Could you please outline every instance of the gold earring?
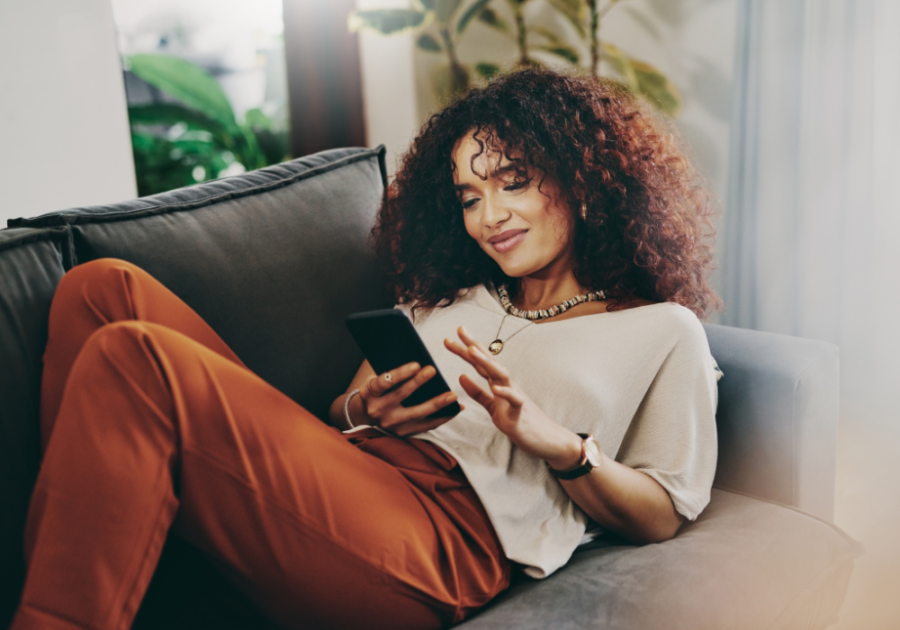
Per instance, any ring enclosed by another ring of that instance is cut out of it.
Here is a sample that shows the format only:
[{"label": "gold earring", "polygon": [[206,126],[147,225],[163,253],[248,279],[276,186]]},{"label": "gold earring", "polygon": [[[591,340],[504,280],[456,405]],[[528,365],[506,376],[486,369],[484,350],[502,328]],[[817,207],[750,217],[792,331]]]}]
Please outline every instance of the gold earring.
[{"label": "gold earring", "polygon": [[586,203],[583,202],[581,205],[581,216],[582,220],[586,220],[587,214],[587,208]]}]

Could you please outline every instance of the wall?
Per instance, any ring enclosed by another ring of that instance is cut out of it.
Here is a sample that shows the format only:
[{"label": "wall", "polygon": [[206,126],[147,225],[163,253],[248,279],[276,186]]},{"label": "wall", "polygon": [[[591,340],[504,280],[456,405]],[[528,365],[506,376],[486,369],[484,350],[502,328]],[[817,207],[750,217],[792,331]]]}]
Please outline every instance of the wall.
[{"label": "wall", "polygon": [[0,211],[0,228],[10,218],[35,215],[69,207],[113,202],[135,197],[136,192],[124,90],[109,0],[30,0],[26,2],[0,1],[0,148],[0,190],[4,191]]},{"label": "wall", "polygon": [[[396,160],[405,150],[418,131],[421,121],[416,111],[415,88],[413,69],[413,41],[411,35],[403,34],[387,37],[375,33],[363,31],[359,34],[364,110],[368,146],[373,147],[383,143],[387,147],[386,162],[391,176],[396,170]],[[357,8],[362,10],[380,8],[405,8],[409,6],[408,0],[357,0]]]}]

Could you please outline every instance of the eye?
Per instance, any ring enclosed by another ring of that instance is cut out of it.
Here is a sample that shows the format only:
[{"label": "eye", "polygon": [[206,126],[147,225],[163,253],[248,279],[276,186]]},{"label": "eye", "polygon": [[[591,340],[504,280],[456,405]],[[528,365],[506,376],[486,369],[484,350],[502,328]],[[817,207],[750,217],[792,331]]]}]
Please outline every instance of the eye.
[{"label": "eye", "polygon": [[525,187],[530,183],[531,179],[519,179],[513,181],[504,188],[505,191],[513,191],[521,189]]},{"label": "eye", "polygon": [[479,198],[471,198],[467,200],[461,200],[461,204],[463,209],[468,209],[474,206],[479,200]]}]

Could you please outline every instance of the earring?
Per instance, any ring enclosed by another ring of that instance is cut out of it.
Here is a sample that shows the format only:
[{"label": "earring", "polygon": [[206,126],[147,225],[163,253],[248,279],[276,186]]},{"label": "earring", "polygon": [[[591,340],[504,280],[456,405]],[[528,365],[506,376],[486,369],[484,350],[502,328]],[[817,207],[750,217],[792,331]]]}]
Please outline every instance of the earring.
[{"label": "earring", "polygon": [[586,220],[587,214],[587,208],[586,203],[583,202],[581,205],[581,216],[582,220]]}]

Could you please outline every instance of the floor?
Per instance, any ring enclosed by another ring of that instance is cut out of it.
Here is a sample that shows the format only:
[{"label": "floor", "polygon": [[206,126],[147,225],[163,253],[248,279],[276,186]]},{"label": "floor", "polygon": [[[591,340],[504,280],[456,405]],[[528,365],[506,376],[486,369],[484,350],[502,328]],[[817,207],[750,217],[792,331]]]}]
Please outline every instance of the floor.
[{"label": "floor", "polygon": [[844,412],[839,430],[835,522],[849,534],[865,546],[866,552],[857,560],[839,623],[832,628],[839,630],[900,630],[900,418],[867,417],[863,414]]}]

